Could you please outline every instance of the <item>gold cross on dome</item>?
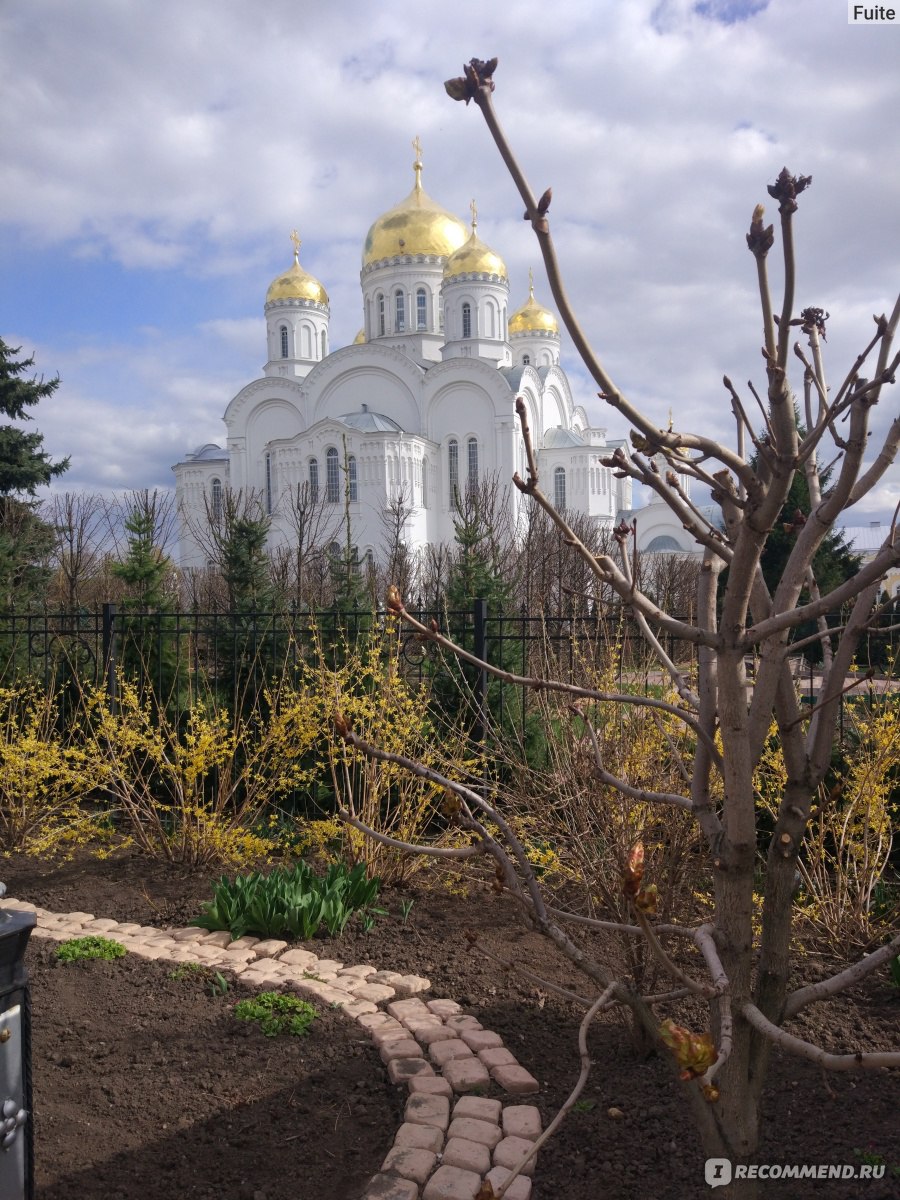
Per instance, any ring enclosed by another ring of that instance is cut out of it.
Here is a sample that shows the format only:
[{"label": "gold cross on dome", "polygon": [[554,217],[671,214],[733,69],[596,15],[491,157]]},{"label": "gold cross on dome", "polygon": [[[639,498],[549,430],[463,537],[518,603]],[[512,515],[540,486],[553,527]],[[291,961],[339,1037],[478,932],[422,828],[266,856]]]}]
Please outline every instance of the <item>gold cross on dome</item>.
[{"label": "gold cross on dome", "polygon": [[295,261],[299,262],[299,251],[302,243],[296,228],[290,232],[290,239],[294,247],[294,253]]},{"label": "gold cross on dome", "polygon": [[477,207],[475,199],[473,198],[470,203],[471,219],[473,234],[477,228]]},{"label": "gold cross on dome", "polygon": [[415,174],[415,188],[417,192],[421,190],[421,174],[423,165],[422,160],[422,151],[420,138],[417,134],[412,143],[416,158],[413,165]]}]

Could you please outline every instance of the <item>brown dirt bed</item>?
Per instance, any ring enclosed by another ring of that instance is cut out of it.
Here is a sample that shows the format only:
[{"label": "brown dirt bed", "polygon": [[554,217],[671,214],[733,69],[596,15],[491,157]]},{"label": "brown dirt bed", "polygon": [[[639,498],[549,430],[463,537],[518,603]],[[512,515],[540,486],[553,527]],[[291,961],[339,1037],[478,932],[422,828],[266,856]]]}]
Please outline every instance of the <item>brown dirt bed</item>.
[{"label": "brown dirt bed", "polygon": [[[406,1093],[393,1085],[360,1027],[326,1008],[306,1038],[272,1040],[232,1018],[231,1005],[248,993],[236,982],[225,997],[215,997],[201,979],[172,980],[173,964],[128,958],[117,962],[56,965],[50,941],[34,939],[29,955],[33,992],[37,1200],[187,1200],[213,1196],[223,1200],[357,1200],[390,1146]],[[437,887],[384,896],[389,912],[367,935],[350,927],[342,940],[317,939],[306,946],[322,956],[426,975],[433,981],[432,995],[456,998],[503,1040],[543,1085],[538,1103],[548,1122],[577,1078],[578,1008],[501,968],[469,946],[466,930],[503,958],[517,957],[560,984],[586,990],[573,969],[523,926],[506,898],[478,891],[475,904]],[[678,1085],[664,1062],[637,1059],[615,1016],[594,1024],[590,1041],[594,1068],[581,1105],[541,1155],[535,1179],[535,1200],[692,1200],[714,1195],[703,1182],[703,1162]],[[823,1075],[811,1064],[777,1053],[770,1073],[761,1162],[861,1163],[861,1155],[878,1155],[900,1169],[900,1071]],[[70,864],[49,865],[18,857],[0,861],[0,875],[14,895],[55,911],[81,910],[112,918],[161,925],[185,925],[210,895],[213,876],[174,869],[122,852],[103,862],[82,855]],[[885,970],[835,1003],[808,1008],[795,1028],[834,1050],[897,1046],[900,1007]],[[890,1175],[882,1182],[772,1182],[764,1192],[777,1200],[885,1200],[900,1197],[900,1176]],[[822,961],[804,968],[811,978],[834,969]],[[400,900],[415,900],[406,924],[400,916]],[[615,1120],[606,1115],[613,1106],[625,1115]]]}]

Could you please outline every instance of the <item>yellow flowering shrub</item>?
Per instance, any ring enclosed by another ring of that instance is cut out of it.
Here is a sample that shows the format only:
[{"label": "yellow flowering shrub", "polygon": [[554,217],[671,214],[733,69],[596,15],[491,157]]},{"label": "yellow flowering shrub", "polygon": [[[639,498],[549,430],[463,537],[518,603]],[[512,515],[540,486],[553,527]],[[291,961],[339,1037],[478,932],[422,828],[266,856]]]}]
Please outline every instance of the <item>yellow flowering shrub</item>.
[{"label": "yellow flowering shrub", "polygon": [[[374,630],[364,642],[342,645],[335,664],[322,652],[315,672],[317,693],[330,714],[338,710],[357,735],[384,751],[400,753],[424,765],[447,772],[456,779],[468,766],[466,740],[457,728],[437,728],[428,710],[427,689],[406,682],[401,671],[396,621],[389,617],[383,628]],[[443,790],[391,763],[380,762],[356,752],[330,730],[324,753],[338,803],[375,831],[404,843],[456,844],[459,836],[438,816]],[[343,825],[343,855],[351,861],[365,860],[385,884],[400,882],[429,863],[429,858],[378,842],[347,823]]]},{"label": "yellow flowering shrub", "polygon": [[83,802],[103,781],[102,765],[84,744],[80,711],[72,714],[64,733],[59,733],[59,698],[30,683],[14,687],[0,688],[0,850],[44,854],[70,850],[103,834],[104,816],[92,811]]},{"label": "yellow flowering shrub", "polygon": [[149,696],[121,678],[115,710],[99,692],[91,700],[93,752],[105,763],[107,787],[117,803],[136,843],[148,854],[191,865],[216,863],[237,866],[269,854],[275,842],[260,832],[267,807],[281,795],[308,782],[311,770],[303,765],[304,756],[320,734],[322,716],[313,699],[300,690],[278,687],[264,693],[261,706],[248,715],[233,716],[216,702],[210,688],[192,695],[184,715],[175,721]]}]

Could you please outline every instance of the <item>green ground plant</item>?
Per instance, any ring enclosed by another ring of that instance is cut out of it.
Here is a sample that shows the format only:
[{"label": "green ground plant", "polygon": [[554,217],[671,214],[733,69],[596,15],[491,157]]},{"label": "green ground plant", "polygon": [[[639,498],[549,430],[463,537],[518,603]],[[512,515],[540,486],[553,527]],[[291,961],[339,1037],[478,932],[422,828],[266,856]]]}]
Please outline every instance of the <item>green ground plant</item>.
[{"label": "green ground plant", "polygon": [[70,962],[86,960],[100,960],[111,961],[125,956],[127,952],[125,946],[120,942],[97,935],[87,935],[82,937],[71,939],[60,944],[56,952],[57,959],[62,962]]},{"label": "green ground plant", "polygon": [[281,1034],[288,1034],[294,1036],[305,1036],[317,1014],[315,1008],[307,1002],[283,993],[263,992],[252,998],[238,1002],[234,1008],[234,1014],[237,1019],[257,1023],[265,1036],[275,1037]]},{"label": "green ground plant", "polygon": [[365,862],[349,868],[343,863],[332,863],[324,876],[317,875],[307,863],[300,861],[290,868],[277,868],[267,874],[259,872],[238,876],[231,880],[224,876],[216,884],[213,899],[193,924],[209,930],[228,930],[235,939],[250,934],[268,938],[289,937],[308,941],[323,924],[331,936],[340,936],[353,914],[359,912],[364,916],[371,911],[378,894],[380,883],[378,877],[368,877]]}]

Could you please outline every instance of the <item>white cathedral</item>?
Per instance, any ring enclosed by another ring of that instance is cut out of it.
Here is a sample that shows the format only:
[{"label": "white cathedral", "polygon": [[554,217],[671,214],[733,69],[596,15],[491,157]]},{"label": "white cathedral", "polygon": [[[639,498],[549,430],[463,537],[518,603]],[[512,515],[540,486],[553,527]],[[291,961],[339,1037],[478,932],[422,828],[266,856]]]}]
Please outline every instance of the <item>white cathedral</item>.
[{"label": "white cathedral", "polygon": [[560,337],[556,316],[536,300],[532,284],[525,304],[508,314],[509,279],[503,259],[478,238],[474,203],[470,227],[431,199],[421,185],[422,164],[417,141],[413,189],[406,198],[372,223],[363,247],[361,277],[364,324],[353,345],[332,351],[329,346],[329,298],[321,283],[301,267],[296,233],[293,265],[271,283],[266,294],[267,358],[262,377],[246,385],[224,411],[227,446],[203,445],[175,466],[182,566],[203,566],[206,559],[193,531],[221,508],[226,489],[256,494],[271,517],[269,549],[293,543],[289,507],[301,484],[325,505],[349,506],[352,537],[360,560],[381,558],[386,506],[401,496],[408,511],[405,532],[409,547],[452,541],[459,496],[478,481],[497,477],[515,522],[526,500],[510,483],[515,470],[526,476],[524,445],[514,407],[518,396],[525,401],[543,488],[559,506],[611,523],[632,505],[630,478],[619,479],[600,461],[625,442],[607,440],[605,429],[591,427],[559,363]]}]

